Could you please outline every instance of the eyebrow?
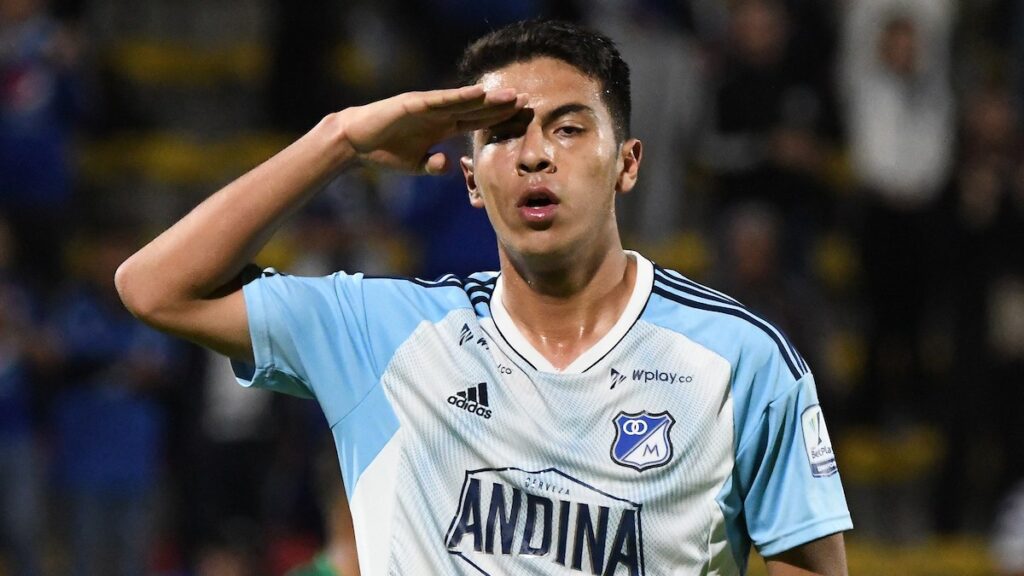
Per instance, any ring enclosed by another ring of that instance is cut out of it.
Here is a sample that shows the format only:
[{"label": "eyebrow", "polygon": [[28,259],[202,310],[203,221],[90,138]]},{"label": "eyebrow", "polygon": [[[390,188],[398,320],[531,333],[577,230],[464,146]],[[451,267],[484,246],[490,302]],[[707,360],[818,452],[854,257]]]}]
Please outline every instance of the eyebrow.
[{"label": "eyebrow", "polygon": [[567,103],[556,108],[549,112],[543,117],[542,124],[547,124],[563,116],[580,112],[588,114],[592,116],[596,116],[595,111],[590,107],[581,103]]},{"label": "eyebrow", "polygon": [[[576,113],[584,113],[596,118],[596,113],[593,108],[581,103],[566,103],[552,110],[544,115],[541,124],[546,125],[554,121],[563,116]],[[513,126],[519,123],[523,123],[523,115],[532,113],[533,109],[529,108],[523,108],[519,113],[504,121],[489,127],[480,130],[485,133],[504,126]]]}]

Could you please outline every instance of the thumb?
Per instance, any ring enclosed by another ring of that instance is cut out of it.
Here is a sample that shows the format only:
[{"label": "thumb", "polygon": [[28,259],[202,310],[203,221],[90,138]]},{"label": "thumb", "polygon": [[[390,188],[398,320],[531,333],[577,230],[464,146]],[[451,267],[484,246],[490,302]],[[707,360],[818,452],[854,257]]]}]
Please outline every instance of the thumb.
[{"label": "thumb", "polygon": [[446,170],[448,166],[448,161],[446,155],[440,151],[427,156],[422,165],[423,169],[427,174],[435,176],[443,174]]}]

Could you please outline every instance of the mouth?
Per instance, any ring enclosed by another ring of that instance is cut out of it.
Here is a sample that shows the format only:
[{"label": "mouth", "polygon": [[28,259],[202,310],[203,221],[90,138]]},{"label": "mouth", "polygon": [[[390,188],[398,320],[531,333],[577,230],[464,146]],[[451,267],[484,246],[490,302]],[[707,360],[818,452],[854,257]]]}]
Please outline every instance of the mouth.
[{"label": "mouth", "polygon": [[520,197],[516,206],[522,219],[533,229],[545,229],[553,223],[560,201],[558,196],[545,187],[531,187]]},{"label": "mouth", "polygon": [[527,190],[520,198],[517,204],[517,208],[541,208],[559,204],[559,200],[557,196],[545,187],[534,187]]}]

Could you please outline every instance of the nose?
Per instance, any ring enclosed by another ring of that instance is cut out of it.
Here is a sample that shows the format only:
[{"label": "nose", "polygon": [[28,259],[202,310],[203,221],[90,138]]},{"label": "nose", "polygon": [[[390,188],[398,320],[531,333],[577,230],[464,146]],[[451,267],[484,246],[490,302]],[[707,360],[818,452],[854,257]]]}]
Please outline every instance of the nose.
[{"label": "nose", "polygon": [[541,127],[532,123],[527,128],[522,138],[517,161],[517,172],[521,175],[544,172],[555,172],[555,166],[552,151]]}]

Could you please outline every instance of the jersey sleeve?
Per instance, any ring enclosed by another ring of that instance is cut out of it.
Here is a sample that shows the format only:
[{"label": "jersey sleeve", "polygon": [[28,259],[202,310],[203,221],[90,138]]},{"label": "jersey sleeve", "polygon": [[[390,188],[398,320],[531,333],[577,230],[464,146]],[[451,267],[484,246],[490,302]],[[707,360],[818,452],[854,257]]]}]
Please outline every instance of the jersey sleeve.
[{"label": "jersey sleeve", "polygon": [[330,276],[313,278],[266,274],[243,287],[255,365],[232,363],[236,377],[243,386],[253,386],[318,400],[331,424],[346,414],[367,394],[378,378],[369,341],[364,301],[362,276],[339,273]]},{"label": "jersey sleeve", "polygon": [[769,402],[761,415],[752,437],[738,455],[740,467],[751,471],[743,501],[744,514],[750,538],[762,556],[772,556],[816,539],[852,528],[852,521],[848,510],[831,443],[818,400],[813,376],[807,371],[796,381],[783,370],[766,369],[757,378],[776,380],[774,388],[783,390]]}]

